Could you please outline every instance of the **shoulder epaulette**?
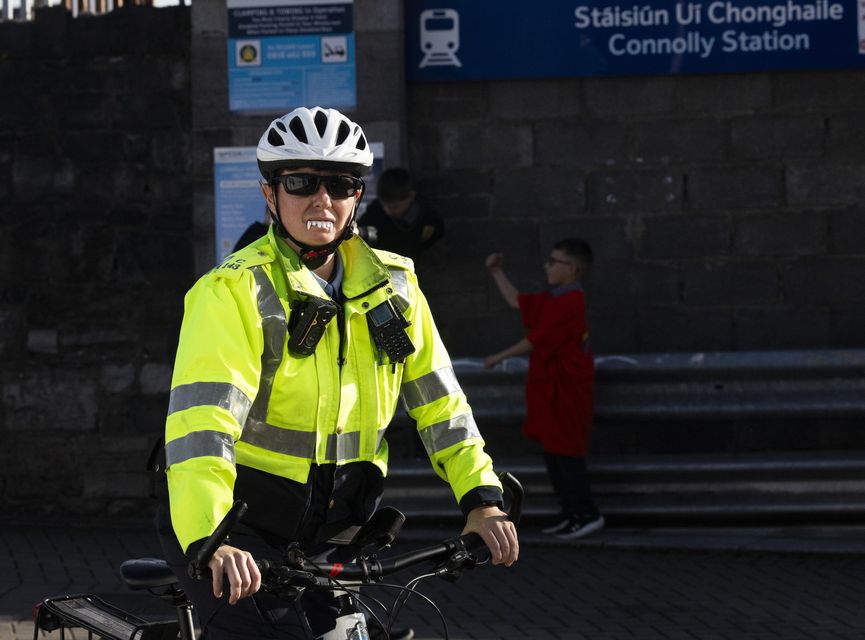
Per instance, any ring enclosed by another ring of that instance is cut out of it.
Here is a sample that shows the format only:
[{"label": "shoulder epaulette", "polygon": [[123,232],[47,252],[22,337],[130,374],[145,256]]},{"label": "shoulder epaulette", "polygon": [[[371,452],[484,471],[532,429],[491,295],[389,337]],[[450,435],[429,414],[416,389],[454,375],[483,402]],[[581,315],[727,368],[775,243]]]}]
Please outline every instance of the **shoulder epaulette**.
[{"label": "shoulder epaulette", "polygon": [[388,267],[397,267],[409,271],[414,272],[414,265],[413,260],[404,256],[391,252],[378,249],[372,249],[381,262]]},{"label": "shoulder epaulette", "polygon": [[275,258],[268,252],[266,247],[261,248],[250,245],[234,253],[229,255],[217,266],[210,271],[210,274],[233,279],[238,279],[243,271],[252,267],[272,262]]}]

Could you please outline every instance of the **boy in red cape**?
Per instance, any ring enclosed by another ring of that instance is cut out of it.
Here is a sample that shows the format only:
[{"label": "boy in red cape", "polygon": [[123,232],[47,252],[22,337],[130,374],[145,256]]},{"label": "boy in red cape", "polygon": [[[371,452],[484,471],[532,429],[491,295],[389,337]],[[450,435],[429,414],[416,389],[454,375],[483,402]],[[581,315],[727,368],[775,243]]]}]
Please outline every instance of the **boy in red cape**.
[{"label": "boy in red cape", "polygon": [[486,266],[505,300],[512,308],[520,310],[528,335],[515,344],[485,359],[485,366],[490,369],[509,357],[530,354],[526,389],[527,414],[523,434],[541,443],[550,480],[562,508],[561,521],[543,531],[564,539],[580,538],[603,527],[604,521],[593,500],[585,461],[592,424],[592,391],[594,376],[593,356],[589,348],[585,298],[581,282],[592,262],[592,251],[587,242],[578,238],[569,238],[556,242],[544,266],[550,290],[539,293],[519,293],[503,271],[503,254],[493,253],[486,258]]}]

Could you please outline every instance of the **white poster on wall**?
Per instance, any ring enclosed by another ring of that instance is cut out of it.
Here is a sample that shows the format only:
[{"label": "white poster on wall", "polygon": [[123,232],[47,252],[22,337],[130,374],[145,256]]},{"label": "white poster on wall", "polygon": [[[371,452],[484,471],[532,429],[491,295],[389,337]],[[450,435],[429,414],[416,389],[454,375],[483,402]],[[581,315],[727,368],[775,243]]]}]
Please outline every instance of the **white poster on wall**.
[{"label": "white poster on wall", "polygon": [[214,147],[214,173],[215,217],[214,222],[217,262],[221,262],[224,257],[231,253],[237,240],[252,223],[265,220],[265,203],[259,187],[261,178],[256,162],[256,147]]}]

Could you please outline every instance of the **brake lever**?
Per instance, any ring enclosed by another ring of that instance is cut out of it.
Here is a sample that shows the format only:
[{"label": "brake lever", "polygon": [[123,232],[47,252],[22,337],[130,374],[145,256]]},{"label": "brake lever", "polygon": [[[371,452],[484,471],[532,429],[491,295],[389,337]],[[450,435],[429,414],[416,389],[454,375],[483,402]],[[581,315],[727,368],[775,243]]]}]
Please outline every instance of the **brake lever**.
[{"label": "brake lever", "polygon": [[318,578],[311,572],[285,568],[284,572],[280,571],[274,582],[280,586],[288,586],[300,588],[316,587],[319,583]]},{"label": "brake lever", "polygon": [[433,574],[451,582],[454,582],[460,578],[465,570],[470,570],[479,565],[485,564],[489,559],[488,552],[485,557],[480,557],[468,549],[463,539],[457,538],[459,541],[454,551],[445,562],[437,566]]},{"label": "brake lever", "polygon": [[257,562],[262,573],[262,589],[281,597],[293,600],[297,598],[308,588],[319,586],[319,579],[311,572],[286,566],[276,566],[265,560]]}]

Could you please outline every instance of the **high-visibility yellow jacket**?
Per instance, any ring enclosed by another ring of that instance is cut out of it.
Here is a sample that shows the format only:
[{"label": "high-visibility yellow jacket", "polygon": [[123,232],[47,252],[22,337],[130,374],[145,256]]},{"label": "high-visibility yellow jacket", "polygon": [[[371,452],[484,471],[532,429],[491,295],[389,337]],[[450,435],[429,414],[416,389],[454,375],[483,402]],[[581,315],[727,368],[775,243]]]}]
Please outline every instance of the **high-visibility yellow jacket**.
[{"label": "high-visibility yellow jacket", "polygon": [[[338,247],[345,271],[342,283],[344,334],[336,317],[329,323],[312,356],[298,357],[286,351],[287,325],[292,304],[310,297],[328,299],[317,280],[271,228],[269,235],[232,255],[200,279],[188,293],[173,376],[166,430],[166,460],[172,525],[183,549],[211,533],[232,504],[237,464],[302,483],[306,481],[312,464],[345,464],[358,461],[372,462],[386,475],[389,446],[383,436],[401,396],[418,429],[436,473],[451,485],[457,501],[476,487],[500,487],[466,399],[458,383],[409,259],[371,248],[355,236]],[[379,353],[364,314],[389,298],[411,324],[406,330],[416,350],[401,363],[391,363]]]}]

